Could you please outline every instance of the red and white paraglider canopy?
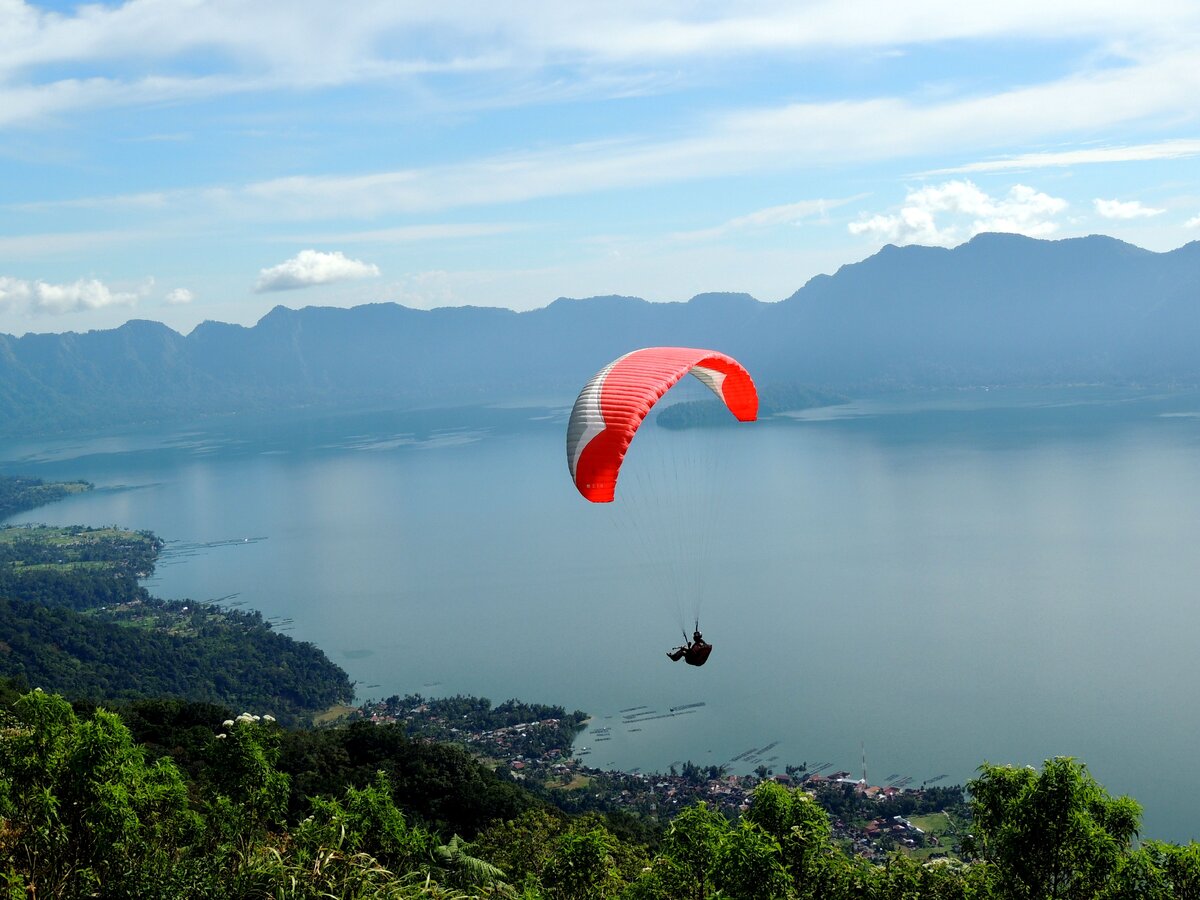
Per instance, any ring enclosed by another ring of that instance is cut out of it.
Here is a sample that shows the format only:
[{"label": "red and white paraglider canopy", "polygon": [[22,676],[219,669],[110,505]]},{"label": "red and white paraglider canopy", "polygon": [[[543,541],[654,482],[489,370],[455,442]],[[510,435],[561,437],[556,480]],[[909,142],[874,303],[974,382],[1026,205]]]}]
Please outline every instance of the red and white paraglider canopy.
[{"label": "red and white paraglider canopy", "polygon": [[632,351],[607,365],[588,381],[575,402],[568,425],[566,446],[568,466],[577,489],[591,502],[609,502],[613,500],[620,467],[635,433],[655,403],[684,376],[690,373],[712,390],[739,421],[755,421],[758,409],[757,391],[749,373],[733,358],[716,351],[674,347],[656,347]]}]

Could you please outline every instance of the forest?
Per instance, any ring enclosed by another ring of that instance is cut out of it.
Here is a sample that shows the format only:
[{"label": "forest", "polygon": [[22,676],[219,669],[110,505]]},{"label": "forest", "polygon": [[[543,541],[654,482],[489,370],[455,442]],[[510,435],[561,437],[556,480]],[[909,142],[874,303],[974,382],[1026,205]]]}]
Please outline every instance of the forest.
[{"label": "forest", "polygon": [[267,710],[287,723],[350,700],[354,691],[347,674],[312,643],[299,642],[272,629],[258,612],[234,610],[192,601],[166,601],[152,596],[137,581],[151,572],[162,542],[150,533],[113,528],[0,526],[0,675],[15,677],[26,685],[96,702],[165,696]]},{"label": "forest", "polygon": [[0,682],[0,874],[9,897],[208,898],[519,898],[523,900],[820,898],[878,900],[1064,900],[1068,898],[1186,898],[1200,896],[1200,846],[1136,841],[1141,811],[1134,799],[1110,796],[1080,762],[1067,758],[1048,759],[1040,769],[984,765],[968,785],[972,829],[957,853],[924,862],[897,851],[882,865],[865,861],[832,838],[830,814],[807,791],[764,780],[738,815],[726,816],[699,802],[682,810],[661,828],[645,827],[627,814],[595,812],[569,816],[456,747],[408,737],[403,726],[360,722],[318,730],[285,728],[271,716],[172,699],[147,700],[101,708]]}]

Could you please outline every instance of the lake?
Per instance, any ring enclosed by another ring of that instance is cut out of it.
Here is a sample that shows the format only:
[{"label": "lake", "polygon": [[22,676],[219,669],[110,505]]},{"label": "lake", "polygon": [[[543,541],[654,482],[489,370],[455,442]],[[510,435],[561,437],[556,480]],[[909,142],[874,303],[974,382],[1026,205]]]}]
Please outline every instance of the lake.
[{"label": "lake", "polygon": [[[983,761],[1035,765],[1056,754],[1079,757],[1112,793],[1128,793],[1145,806],[1143,836],[1179,841],[1200,838],[1200,779],[1190,769],[1200,745],[1200,720],[1191,704],[1200,686],[1200,502],[1200,395],[1079,390],[973,391],[867,400],[756,424],[686,434],[714,458],[720,497],[706,509],[692,505],[695,474],[672,472],[658,501],[619,502],[657,476],[632,469],[612,505],[594,506],[580,499],[566,475],[562,434],[571,397],[545,407],[232,417],[189,426],[0,445],[0,472],[93,481],[98,490],[19,516],[16,521],[145,527],[170,543],[148,588],[159,596],[244,604],[280,621],[290,636],[318,644],[357,681],[360,699],[410,692],[515,697],[587,710],[610,734],[584,733],[593,766],[664,771],[673,762],[725,763],[749,749],[775,745],[757,757],[779,772],[788,763],[847,770],[870,781],[962,783]],[[698,598],[713,657],[702,670],[666,660]],[[649,426],[632,447],[648,460],[680,437]],[[660,714],[699,702],[675,716],[625,723],[621,710]]]}]

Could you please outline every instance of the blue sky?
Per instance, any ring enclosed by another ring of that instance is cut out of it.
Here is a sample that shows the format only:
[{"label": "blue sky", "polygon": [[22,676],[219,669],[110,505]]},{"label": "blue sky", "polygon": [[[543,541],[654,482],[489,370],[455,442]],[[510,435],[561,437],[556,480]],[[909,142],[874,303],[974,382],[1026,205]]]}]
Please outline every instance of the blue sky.
[{"label": "blue sky", "polygon": [[745,291],[769,302],[787,297],[814,275],[865,258],[887,242],[953,246],[986,229],[1055,238],[1102,232],[1160,252],[1200,238],[1200,4],[1192,0],[1011,0],[1007,3],[871,0],[724,2],[356,2],[152,0],[82,6],[0,0],[0,332],[15,334],[111,328],[131,318],[157,319],[185,333],[204,319],[251,324],[272,308],[393,301],[420,308],[448,305],[544,306],[557,297],[616,293],[678,301],[708,290]]}]

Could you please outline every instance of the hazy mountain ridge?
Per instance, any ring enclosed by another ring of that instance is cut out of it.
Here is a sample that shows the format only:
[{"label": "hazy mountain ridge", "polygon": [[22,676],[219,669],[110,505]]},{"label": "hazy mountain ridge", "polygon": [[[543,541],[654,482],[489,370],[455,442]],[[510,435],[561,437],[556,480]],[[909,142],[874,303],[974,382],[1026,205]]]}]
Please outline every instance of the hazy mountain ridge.
[{"label": "hazy mountain ridge", "polygon": [[568,403],[581,383],[609,359],[638,346],[673,344],[718,347],[737,356],[764,382],[811,385],[837,391],[1007,383],[1200,383],[1200,241],[1159,254],[1102,236],[1048,242],[1009,234],[984,234],[954,249],[888,246],[862,261],[814,278],[785,301],[764,304],[745,294],[701,294],[686,303],[652,303],[633,297],[562,298],[528,313],[480,306],[418,310],[385,302],[352,308],[275,308],[252,327],[205,321],[185,337],[159,323],[134,320],[114,330],[58,334],[0,335],[0,433],[11,434],[308,404],[412,404],[485,402],[516,396],[560,396]]}]

